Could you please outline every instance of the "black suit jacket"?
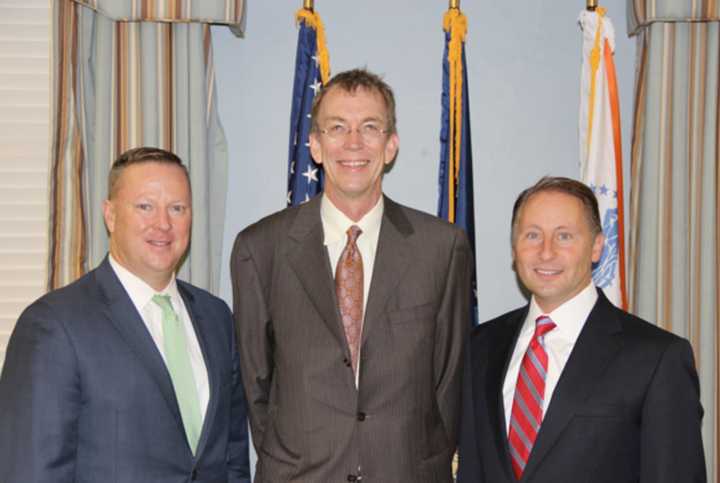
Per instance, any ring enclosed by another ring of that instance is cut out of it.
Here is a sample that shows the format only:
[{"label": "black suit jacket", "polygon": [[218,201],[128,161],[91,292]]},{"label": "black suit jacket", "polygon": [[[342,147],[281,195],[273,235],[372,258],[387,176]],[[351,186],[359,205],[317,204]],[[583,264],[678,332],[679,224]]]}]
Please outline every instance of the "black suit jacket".
[{"label": "black suit jacket", "polygon": [[194,326],[208,373],[210,396],[196,455],[190,450],[170,377],[159,351],[135,307],[106,259],[99,267],[67,287],[48,293],[26,309],[19,319],[9,343],[6,360],[0,379],[0,483],[61,483],[86,482],[141,483],[183,483],[189,481],[209,483],[249,483],[248,444],[245,404],[231,314],[224,302],[204,291],[178,280],[178,287]]},{"label": "black suit jacket", "polygon": [[[615,308],[599,290],[599,297],[577,341],[554,392],[521,481],[537,483],[677,483],[706,482],[706,474],[701,436],[702,408],[699,401],[699,386],[691,349],[688,341]],[[478,326],[471,336],[464,380],[458,483],[502,483],[516,481],[511,469],[502,392],[506,371],[520,330],[528,310],[527,306]]]}]

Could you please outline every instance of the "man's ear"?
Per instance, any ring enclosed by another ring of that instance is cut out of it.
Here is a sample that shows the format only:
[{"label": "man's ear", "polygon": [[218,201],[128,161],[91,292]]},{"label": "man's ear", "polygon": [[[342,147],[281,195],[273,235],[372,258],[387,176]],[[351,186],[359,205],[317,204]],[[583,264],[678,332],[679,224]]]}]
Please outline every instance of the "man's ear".
[{"label": "man's ear", "polygon": [[320,143],[317,132],[311,132],[309,135],[310,152],[313,159],[317,164],[322,164],[322,152]]},{"label": "man's ear", "polygon": [[592,251],[592,262],[596,263],[600,260],[604,243],[604,236],[602,233],[598,233],[595,237],[593,244]]},{"label": "man's ear", "polygon": [[114,233],[115,220],[116,218],[115,207],[112,201],[106,199],[103,202],[102,208],[103,210],[103,215],[107,229],[109,233]]},{"label": "man's ear", "polygon": [[397,155],[399,147],[399,137],[397,133],[390,134],[390,136],[386,144],[385,149],[385,164],[388,165],[392,163]]}]

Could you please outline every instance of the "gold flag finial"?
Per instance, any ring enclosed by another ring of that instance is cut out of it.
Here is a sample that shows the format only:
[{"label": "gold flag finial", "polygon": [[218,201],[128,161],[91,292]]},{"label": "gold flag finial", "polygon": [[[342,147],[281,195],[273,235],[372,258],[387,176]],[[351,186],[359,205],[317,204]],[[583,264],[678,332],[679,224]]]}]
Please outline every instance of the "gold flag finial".
[{"label": "gold flag finial", "polygon": [[314,9],[314,0],[303,0],[303,8],[306,10],[313,11]]},{"label": "gold flag finial", "polygon": [[598,6],[598,1],[596,0],[586,0],[586,6],[588,11],[595,11]]},{"label": "gold flag finial", "polygon": [[452,9],[459,9],[460,5],[460,0],[449,0],[449,8]]}]

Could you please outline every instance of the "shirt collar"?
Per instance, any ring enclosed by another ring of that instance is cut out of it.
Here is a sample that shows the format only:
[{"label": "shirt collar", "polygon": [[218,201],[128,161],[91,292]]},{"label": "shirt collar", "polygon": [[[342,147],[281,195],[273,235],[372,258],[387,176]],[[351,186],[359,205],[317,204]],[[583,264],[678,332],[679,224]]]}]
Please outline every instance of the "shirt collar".
[{"label": "shirt collar", "polygon": [[349,227],[356,224],[362,231],[366,239],[371,239],[377,236],[380,229],[384,207],[384,197],[381,196],[375,206],[357,222],[354,222],[335,206],[327,196],[323,195],[321,201],[321,219],[323,223],[324,237],[324,245],[329,245],[344,241],[346,237],[346,233]]},{"label": "shirt collar", "polygon": [[597,290],[591,281],[585,288],[572,298],[564,303],[548,314],[542,311],[535,300],[535,296],[532,297],[528,314],[526,321],[526,326],[533,330],[535,321],[539,316],[544,314],[549,316],[556,325],[556,328],[552,330],[553,337],[558,337],[573,343],[576,341],[588,317],[598,298]]},{"label": "shirt collar", "polygon": [[169,283],[162,291],[158,292],[139,277],[124,267],[110,254],[109,257],[109,262],[115,273],[128,294],[131,300],[138,310],[140,314],[152,299],[152,297],[158,293],[166,294],[170,296],[172,305],[176,311],[180,308],[180,296],[177,287],[177,283],[174,274],[173,274]]}]

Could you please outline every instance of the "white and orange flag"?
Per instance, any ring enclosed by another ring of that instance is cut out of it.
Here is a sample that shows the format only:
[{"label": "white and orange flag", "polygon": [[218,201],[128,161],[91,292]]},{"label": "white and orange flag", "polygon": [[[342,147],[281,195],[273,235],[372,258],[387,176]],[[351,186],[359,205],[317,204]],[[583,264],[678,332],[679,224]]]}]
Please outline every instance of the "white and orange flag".
[{"label": "white and orange flag", "polygon": [[600,262],[594,267],[593,278],[595,283],[616,306],[627,309],[625,276],[622,149],[618,90],[613,56],[615,47],[614,29],[609,18],[605,16],[605,9],[599,7],[594,11],[582,11],[578,19],[583,36],[580,115],[579,125],[581,180],[592,188],[598,200],[605,241]]}]

